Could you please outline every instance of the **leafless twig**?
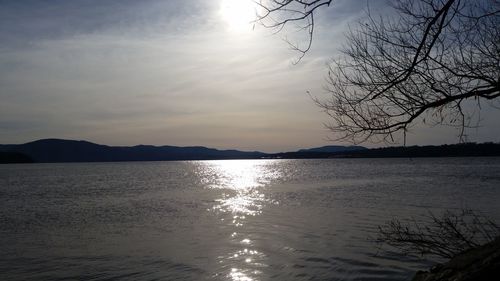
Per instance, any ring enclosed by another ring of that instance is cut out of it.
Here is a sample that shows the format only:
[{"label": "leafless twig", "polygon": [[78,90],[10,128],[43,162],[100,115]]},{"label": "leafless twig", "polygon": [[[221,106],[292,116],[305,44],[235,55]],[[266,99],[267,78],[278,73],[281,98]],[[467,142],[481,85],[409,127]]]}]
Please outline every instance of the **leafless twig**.
[{"label": "leafless twig", "polygon": [[446,258],[450,258],[464,251],[490,242],[500,235],[500,227],[492,221],[479,213],[471,210],[462,210],[459,212],[446,211],[443,215],[439,217],[430,212],[425,222],[413,220],[405,224],[399,220],[393,220],[379,227],[379,235],[376,240],[396,248],[407,254],[432,255]]}]

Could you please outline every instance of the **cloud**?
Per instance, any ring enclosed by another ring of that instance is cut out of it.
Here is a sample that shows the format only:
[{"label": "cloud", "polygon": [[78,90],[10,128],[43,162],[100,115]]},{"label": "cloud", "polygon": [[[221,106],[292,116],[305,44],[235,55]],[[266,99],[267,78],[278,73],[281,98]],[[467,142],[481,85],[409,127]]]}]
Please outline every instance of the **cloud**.
[{"label": "cloud", "polygon": [[136,1],[132,0],[110,1],[91,0],[73,1],[60,0],[44,1],[29,0],[23,1],[7,1],[0,3],[0,37],[3,42],[18,46],[26,46],[36,41],[50,39],[58,39],[71,36],[112,31],[127,34],[134,33],[147,35],[164,30],[171,30],[174,25],[176,31],[181,32],[190,28],[198,28],[202,25],[207,23],[211,15],[205,12],[213,6],[212,1],[191,1],[171,0],[167,1],[153,0]]},{"label": "cloud", "polygon": [[[88,138],[107,143],[124,143],[133,144],[134,135],[150,135],[144,143],[166,144],[201,144],[221,147],[222,140],[236,138],[235,132],[246,140],[233,143],[232,147],[252,147],[250,141],[280,131],[294,129],[286,117],[299,99],[310,102],[304,92],[310,87],[300,80],[319,72],[314,70],[314,64],[305,64],[295,67],[290,64],[290,53],[278,38],[256,33],[235,36],[215,28],[207,32],[207,27],[180,32],[173,25],[160,32],[150,30],[145,34],[132,30],[125,33],[119,24],[94,31],[85,31],[83,27],[76,28],[69,35],[51,36],[36,40],[29,48],[11,48],[0,53],[0,61],[4,67],[0,68],[0,81],[3,85],[0,95],[4,101],[1,116],[3,120],[9,120],[9,129],[25,123],[23,134],[16,134],[17,138],[24,135],[24,140],[54,135]],[[2,137],[16,139],[8,135],[13,130],[7,130]],[[305,75],[299,69],[312,71]]]},{"label": "cloud", "polygon": [[0,138],[5,142],[23,142],[39,138],[58,137],[85,139],[102,143],[126,145],[141,143],[183,145],[204,145],[222,148],[277,151],[324,144],[327,133],[321,124],[328,120],[311,101],[305,91],[319,96],[323,94],[325,64],[341,44],[342,33],[349,20],[358,14],[358,4],[349,6],[352,1],[338,1],[338,11],[334,5],[329,9],[337,13],[325,17],[311,51],[298,66],[290,63],[295,55],[281,40],[281,35],[271,36],[268,30],[258,29],[252,32],[233,33],[217,17],[217,1],[162,1],[156,0],[134,1],[108,1],[86,0],[72,1],[4,1],[0,4],[0,38],[4,43],[0,49]]}]

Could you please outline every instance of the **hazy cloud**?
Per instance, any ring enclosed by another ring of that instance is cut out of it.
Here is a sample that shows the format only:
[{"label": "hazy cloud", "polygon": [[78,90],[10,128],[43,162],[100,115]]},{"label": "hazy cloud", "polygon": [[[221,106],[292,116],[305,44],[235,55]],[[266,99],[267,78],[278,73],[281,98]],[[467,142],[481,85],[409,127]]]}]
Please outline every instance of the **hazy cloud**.
[{"label": "hazy cloud", "polygon": [[[272,151],[278,151],[325,144],[328,133],[321,124],[329,120],[313,104],[305,91],[322,96],[326,63],[342,43],[342,35],[348,23],[362,15],[358,1],[338,1],[320,16],[321,21],[313,48],[300,64],[295,66],[290,63],[296,54],[290,51],[279,35],[273,36],[267,31],[257,28],[254,32],[230,32],[219,18],[217,1],[169,1],[149,0],[141,1],[55,0],[51,1],[0,1],[0,119],[0,138],[2,143],[19,143],[39,138],[54,137],[84,139],[107,144],[138,144],[205,145],[214,147]],[[439,142],[452,142],[456,140],[453,133],[444,132]],[[424,143],[432,139],[418,135],[418,141]]]}]

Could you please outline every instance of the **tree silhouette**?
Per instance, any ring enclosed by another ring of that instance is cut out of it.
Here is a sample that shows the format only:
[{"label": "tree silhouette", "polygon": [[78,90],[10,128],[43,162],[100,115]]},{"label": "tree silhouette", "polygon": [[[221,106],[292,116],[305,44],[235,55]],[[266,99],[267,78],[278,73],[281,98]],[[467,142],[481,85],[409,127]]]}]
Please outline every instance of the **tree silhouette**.
[{"label": "tree silhouette", "polygon": [[378,237],[374,241],[391,246],[406,254],[423,255],[432,255],[447,258],[451,258],[460,253],[465,251],[491,242],[498,238],[500,234],[500,227],[494,222],[480,213],[469,209],[464,209],[456,211],[445,211],[440,217],[431,212],[420,221],[414,219],[407,222],[401,222],[400,220],[394,219],[379,227]]},{"label": "tree silhouette", "polygon": [[[459,128],[461,141],[466,127],[474,126],[472,115],[464,109],[464,102],[474,100],[480,109],[480,100],[493,100],[500,97],[500,1],[496,0],[395,0],[391,4],[397,14],[389,19],[373,17],[370,13],[347,33],[345,46],[341,51],[342,55],[330,62],[326,88],[329,94],[327,99],[312,98],[331,117],[332,122],[326,126],[338,135],[336,139],[347,140],[357,143],[369,140],[395,142],[394,133],[402,132],[405,138],[407,130],[418,120],[426,123],[450,125]],[[310,37],[307,47],[299,50],[302,56],[310,49],[314,28],[314,13],[317,8],[329,6],[331,1],[312,1],[274,0],[259,4],[267,8],[260,21],[275,19],[273,24],[268,23],[264,26],[281,28],[291,21],[306,21],[302,26],[308,30]],[[290,13],[288,6],[301,6],[303,10],[292,8]],[[282,15],[277,17],[272,14]]]},{"label": "tree silhouette", "polygon": [[257,21],[261,23],[264,27],[273,29],[277,32],[282,31],[288,24],[295,24],[299,30],[304,30],[307,34],[307,41],[306,45],[302,47],[297,43],[293,43],[287,39],[285,40],[293,50],[300,52],[300,57],[293,63],[298,63],[310,49],[312,45],[314,29],[314,18],[315,12],[318,8],[331,6],[332,0],[260,0],[258,1],[254,1],[259,7],[257,14]]}]

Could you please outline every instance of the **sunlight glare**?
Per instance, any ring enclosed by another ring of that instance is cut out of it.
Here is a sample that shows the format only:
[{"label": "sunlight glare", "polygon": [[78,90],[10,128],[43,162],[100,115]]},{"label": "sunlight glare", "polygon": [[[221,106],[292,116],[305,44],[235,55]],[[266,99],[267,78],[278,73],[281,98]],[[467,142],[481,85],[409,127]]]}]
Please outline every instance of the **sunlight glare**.
[{"label": "sunlight glare", "polygon": [[263,190],[276,180],[283,176],[280,170],[276,169],[274,164],[276,160],[219,160],[217,161],[197,161],[199,177],[203,179],[204,185],[211,189],[218,190],[220,197],[214,200],[213,212],[221,216],[221,221],[225,229],[230,225],[234,227],[232,233],[228,235],[230,244],[239,247],[237,251],[232,250],[225,254],[218,256],[220,264],[233,266],[227,274],[228,280],[235,281],[252,281],[261,280],[257,277],[262,274],[261,268],[268,267],[266,254],[254,249],[258,243],[252,236],[247,225],[250,217],[255,217],[261,214],[264,206],[274,201],[266,197]]},{"label": "sunlight glare", "polygon": [[220,4],[220,9],[219,11],[221,19],[225,22],[230,30],[239,32],[248,31],[252,29],[253,25],[252,21],[254,21],[256,17],[256,7],[255,3],[251,0],[222,0]]},{"label": "sunlight glare", "polygon": [[229,273],[231,280],[236,281],[253,281],[253,279],[248,276],[238,269],[236,268],[232,268],[230,274]]},{"label": "sunlight glare", "polygon": [[216,180],[212,188],[225,188],[229,189],[227,193],[223,193],[221,198],[215,201],[220,203],[213,207],[216,210],[223,212],[229,212],[233,214],[233,223],[237,226],[241,226],[240,221],[244,220],[245,215],[254,216],[260,214],[263,204],[268,201],[260,191],[260,188],[269,183],[271,179],[280,175],[268,167],[263,164],[266,163],[261,161],[235,160],[225,161],[210,162],[210,169],[215,175]]}]

